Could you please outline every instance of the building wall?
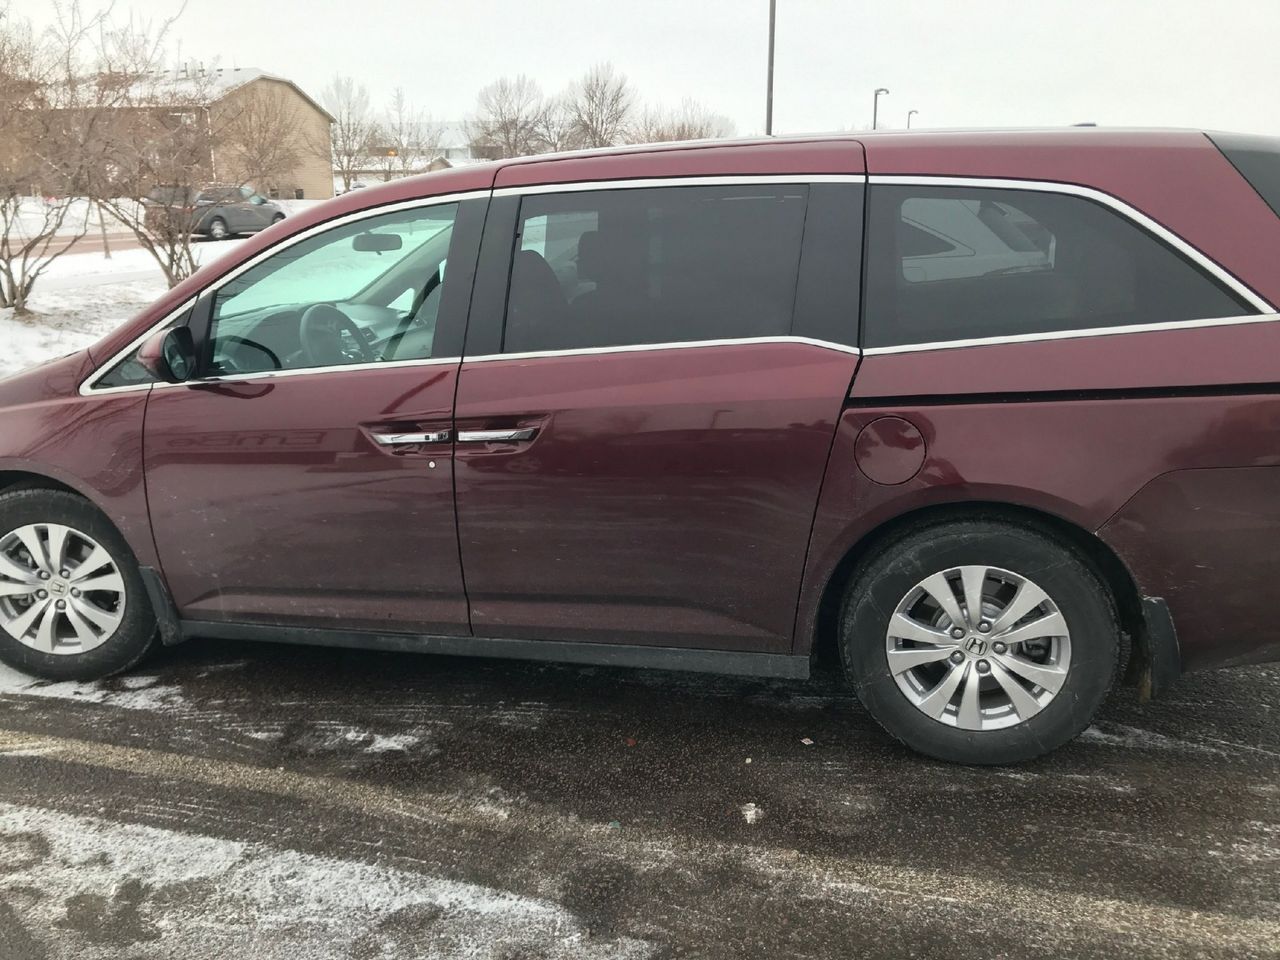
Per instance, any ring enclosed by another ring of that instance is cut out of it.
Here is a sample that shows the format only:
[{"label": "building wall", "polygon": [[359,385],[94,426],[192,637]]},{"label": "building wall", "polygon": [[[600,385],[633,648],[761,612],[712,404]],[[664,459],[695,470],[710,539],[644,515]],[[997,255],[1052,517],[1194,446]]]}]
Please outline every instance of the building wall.
[{"label": "building wall", "polygon": [[[329,117],[290,84],[269,78],[258,78],[234,89],[210,107],[210,122],[213,128],[215,145],[213,153],[215,180],[231,183],[249,183],[266,196],[276,191],[281,198],[293,198],[299,188],[307,200],[333,197]],[[258,172],[265,167],[272,172],[265,175]]]}]

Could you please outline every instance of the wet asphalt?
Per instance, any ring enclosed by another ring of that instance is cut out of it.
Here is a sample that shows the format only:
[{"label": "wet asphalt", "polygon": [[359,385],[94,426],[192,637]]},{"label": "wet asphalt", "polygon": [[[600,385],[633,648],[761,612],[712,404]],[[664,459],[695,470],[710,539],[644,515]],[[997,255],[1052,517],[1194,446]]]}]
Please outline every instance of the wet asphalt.
[{"label": "wet asphalt", "polygon": [[743,958],[1252,957],[1280,955],[1280,666],[1187,676],[1164,700],[1142,706],[1122,691],[1084,737],[1048,758],[1012,769],[965,769],[915,757],[883,733],[830,671],[809,682],[780,682],[464,659],[198,641],[163,652],[127,676],[96,684],[41,684],[11,672],[0,674],[0,958],[344,958],[477,957],[504,960],[635,957]]}]

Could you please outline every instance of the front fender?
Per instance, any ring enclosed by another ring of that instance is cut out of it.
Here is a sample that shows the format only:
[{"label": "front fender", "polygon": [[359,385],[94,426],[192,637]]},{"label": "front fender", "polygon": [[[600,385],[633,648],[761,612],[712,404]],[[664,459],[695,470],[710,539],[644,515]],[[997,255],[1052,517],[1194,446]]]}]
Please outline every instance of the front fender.
[{"label": "front fender", "polygon": [[83,397],[78,392],[79,383],[94,367],[86,352],[30,370],[0,383],[0,474],[48,478],[77,492],[101,509],[116,525],[142,564],[156,564],[155,551],[149,523],[142,468],[143,418],[148,395],[146,390]]}]

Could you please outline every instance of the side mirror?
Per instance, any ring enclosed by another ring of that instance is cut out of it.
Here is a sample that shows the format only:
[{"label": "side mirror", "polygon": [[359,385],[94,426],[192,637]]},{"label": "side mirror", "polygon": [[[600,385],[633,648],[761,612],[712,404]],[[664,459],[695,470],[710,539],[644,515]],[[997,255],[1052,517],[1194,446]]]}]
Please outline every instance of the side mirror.
[{"label": "side mirror", "polygon": [[392,233],[365,232],[355,235],[352,245],[354,250],[365,252],[384,252],[398,250],[403,246],[403,238],[400,234]]},{"label": "side mirror", "polygon": [[183,326],[157,332],[147,339],[139,349],[137,357],[138,363],[158,380],[169,383],[184,383],[194,375],[196,363],[196,353],[194,339],[190,328]]}]

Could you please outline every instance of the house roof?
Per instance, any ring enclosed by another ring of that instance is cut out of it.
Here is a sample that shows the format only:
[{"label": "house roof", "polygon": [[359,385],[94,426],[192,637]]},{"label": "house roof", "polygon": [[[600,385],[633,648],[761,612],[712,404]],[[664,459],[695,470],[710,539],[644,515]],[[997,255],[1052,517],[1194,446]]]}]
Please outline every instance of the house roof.
[{"label": "house roof", "polygon": [[209,103],[220,101],[239,88],[260,79],[283,83],[289,86],[332,123],[335,119],[332,114],[293,81],[281,76],[269,73],[257,67],[207,68],[201,65],[192,65],[177,69],[165,71],[147,77],[150,82],[173,86],[180,89],[185,88],[193,95],[199,95]]}]

